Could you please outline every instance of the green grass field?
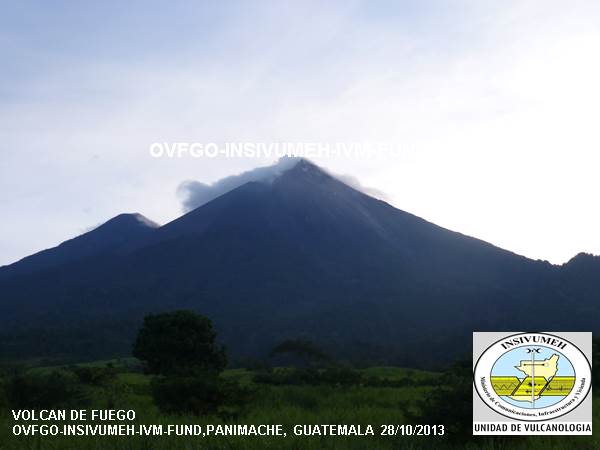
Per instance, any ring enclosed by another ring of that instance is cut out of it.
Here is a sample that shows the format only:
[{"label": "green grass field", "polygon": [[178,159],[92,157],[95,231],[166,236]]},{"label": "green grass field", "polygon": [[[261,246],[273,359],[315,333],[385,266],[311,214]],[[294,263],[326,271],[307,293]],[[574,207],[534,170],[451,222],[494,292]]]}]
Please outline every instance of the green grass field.
[{"label": "green grass field", "polygon": [[[0,449],[193,449],[402,449],[406,448],[535,449],[600,449],[600,437],[533,437],[529,438],[509,437],[490,439],[480,438],[465,442],[437,437],[379,436],[380,426],[405,423],[404,410],[418,407],[418,401],[429,395],[434,386],[426,384],[437,379],[438,374],[398,368],[380,367],[362,370],[365,376],[387,380],[401,380],[407,377],[424,382],[422,386],[384,387],[320,385],[314,386],[257,384],[253,381],[254,373],[245,369],[227,370],[222,376],[238,381],[252,390],[252,399],[238,417],[227,420],[217,416],[163,415],[155,407],[150,391],[150,378],[142,373],[120,372],[114,380],[103,386],[85,386],[88,402],[84,409],[133,409],[138,414],[134,423],[159,425],[178,424],[221,424],[225,422],[247,424],[283,424],[288,437],[140,437],[70,437],[54,436],[16,437],[12,435],[12,427],[15,423],[10,412],[4,407],[0,413]],[[297,424],[347,424],[374,425],[375,437],[306,437],[293,435],[293,426]],[[595,414],[594,425],[600,425],[600,416]],[[50,368],[33,369],[43,372]]]}]

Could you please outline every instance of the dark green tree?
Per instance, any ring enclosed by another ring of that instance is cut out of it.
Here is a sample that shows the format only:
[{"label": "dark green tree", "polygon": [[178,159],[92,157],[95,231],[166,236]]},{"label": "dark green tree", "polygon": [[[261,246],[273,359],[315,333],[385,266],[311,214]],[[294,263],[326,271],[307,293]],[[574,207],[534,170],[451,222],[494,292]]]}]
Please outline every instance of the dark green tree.
[{"label": "dark green tree", "polygon": [[165,313],[147,316],[134,344],[133,355],[144,362],[149,372],[155,375],[151,383],[152,394],[157,405],[165,413],[189,413],[198,415],[216,413],[224,417],[234,417],[242,410],[250,395],[248,390],[219,376],[227,363],[225,351],[223,347],[216,343],[216,333],[210,320],[205,317],[190,311],[176,311],[169,313]]},{"label": "dark green tree", "polygon": [[219,372],[223,370],[227,363],[225,351],[223,347],[215,342],[216,338],[216,333],[209,319],[193,312],[184,310],[172,312],[146,316],[142,327],[139,332],[133,348],[133,355],[139,359],[145,362],[148,371],[153,374],[164,375],[188,375],[200,372]]}]

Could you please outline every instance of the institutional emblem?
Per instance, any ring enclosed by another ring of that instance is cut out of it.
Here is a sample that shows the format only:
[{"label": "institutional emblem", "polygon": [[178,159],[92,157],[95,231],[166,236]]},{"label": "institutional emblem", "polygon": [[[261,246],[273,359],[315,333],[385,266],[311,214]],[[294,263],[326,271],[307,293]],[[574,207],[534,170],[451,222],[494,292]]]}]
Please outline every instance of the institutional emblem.
[{"label": "institutional emblem", "polygon": [[[587,350],[591,350],[591,333],[536,333],[507,334],[491,333],[474,333],[474,390],[478,396],[474,398],[474,434],[591,434],[591,400],[583,415],[573,413],[585,403],[591,390],[591,367],[588,357],[581,348],[573,342],[573,338],[583,343],[588,338]],[[567,416],[568,426],[564,419],[558,423],[555,419]],[[586,413],[589,409],[589,420],[581,420]],[[482,412],[481,404],[490,411]],[[547,426],[549,421],[553,421],[551,426]]]}]

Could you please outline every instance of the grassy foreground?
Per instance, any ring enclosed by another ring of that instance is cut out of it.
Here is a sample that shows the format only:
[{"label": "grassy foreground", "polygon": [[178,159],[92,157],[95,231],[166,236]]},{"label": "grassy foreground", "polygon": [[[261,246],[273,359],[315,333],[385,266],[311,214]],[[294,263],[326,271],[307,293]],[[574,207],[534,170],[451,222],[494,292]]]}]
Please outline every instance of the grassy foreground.
[{"label": "grassy foreground", "polygon": [[[386,449],[435,448],[504,449],[600,449],[600,438],[579,436],[565,437],[519,437],[479,438],[467,440],[436,437],[380,436],[381,426],[406,423],[405,412],[418,409],[418,403],[434,389],[435,374],[399,368],[372,368],[363,370],[363,375],[382,380],[420,379],[422,385],[386,387],[321,385],[279,385],[256,383],[253,372],[244,369],[228,370],[222,375],[236,380],[252,389],[252,399],[244,409],[226,419],[222,416],[182,416],[161,414],[154,404],[150,392],[150,378],[140,373],[122,372],[108,384],[101,386],[86,386],[87,404],[81,409],[134,409],[137,416],[133,423],[150,425],[239,423],[244,424],[283,424],[287,437],[252,437],[218,436],[207,437],[143,436],[118,437],[62,436],[12,436],[12,428],[15,422],[10,411],[5,406],[0,412],[0,449],[182,449]],[[372,425],[376,435],[371,437],[318,436],[294,436],[293,426],[308,424],[351,424]],[[594,426],[600,426],[599,414],[594,415]]]}]

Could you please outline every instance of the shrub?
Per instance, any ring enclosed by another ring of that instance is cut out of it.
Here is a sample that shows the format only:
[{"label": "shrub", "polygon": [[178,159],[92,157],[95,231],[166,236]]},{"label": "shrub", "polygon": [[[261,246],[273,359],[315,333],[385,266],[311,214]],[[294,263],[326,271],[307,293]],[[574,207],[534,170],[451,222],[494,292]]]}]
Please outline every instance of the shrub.
[{"label": "shrub", "polygon": [[152,392],[156,403],[160,410],[166,413],[186,413],[198,415],[217,414],[229,418],[238,416],[249,400],[250,392],[248,388],[243,388],[237,383],[231,380],[225,380],[209,372],[192,376],[162,376],[154,378],[151,385]]},{"label": "shrub", "polygon": [[447,437],[460,440],[472,438],[472,374],[471,361],[459,361],[444,373],[432,390],[424,399],[418,402],[418,412],[405,410],[405,415],[409,422],[423,424],[444,424]]},{"label": "shrub", "polygon": [[320,374],[320,381],[322,384],[339,385],[349,386],[354,385],[362,385],[364,382],[364,376],[359,372],[350,368],[344,367],[333,367],[323,370]]},{"label": "shrub", "polygon": [[78,377],[79,381],[85,384],[100,386],[109,384],[111,382],[116,378],[117,370],[113,367],[97,367],[80,366],[70,369]]},{"label": "shrub", "polygon": [[48,409],[65,408],[84,405],[88,400],[83,389],[74,374],[69,372],[56,370],[49,373],[26,373],[9,376],[4,383],[7,402],[13,409]]},{"label": "shrub", "polygon": [[276,369],[269,371],[257,373],[254,377],[254,382],[259,383],[277,385],[342,385],[346,386],[355,385],[363,385],[366,381],[361,373],[350,368],[340,367],[333,367],[320,370],[312,368],[296,368]]}]

